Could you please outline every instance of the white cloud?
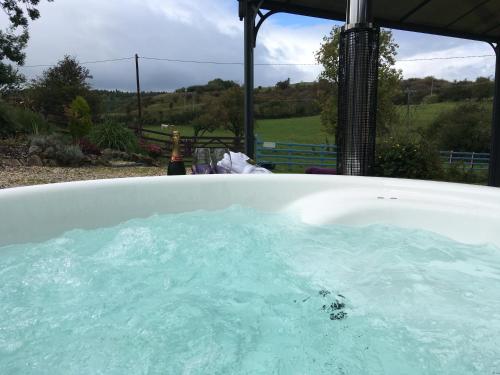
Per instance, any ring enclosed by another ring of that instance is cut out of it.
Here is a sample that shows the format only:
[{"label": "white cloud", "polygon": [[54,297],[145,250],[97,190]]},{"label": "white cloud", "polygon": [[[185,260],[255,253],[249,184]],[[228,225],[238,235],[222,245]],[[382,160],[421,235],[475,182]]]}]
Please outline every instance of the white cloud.
[{"label": "white cloud", "polygon": [[278,75],[280,79],[284,79],[291,75],[294,81],[311,81],[317,79],[322,67],[307,65],[315,62],[315,54],[320,47],[323,36],[329,33],[331,26],[326,24],[308,26],[292,25],[284,26],[273,22],[270,18],[267,24],[264,25],[258,39],[259,48],[256,49],[257,56],[262,53],[262,61],[267,63],[276,64],[282,63],[307,64],[302,66],[286,67],[274,67],[273,69]]},{"label": "white cloud", "polygon": [[[31,38],[27,52],[27,65],[54,63],[67,54],[77,56],[81,61],[98,60],[130,56],[138,53],[143,56],[198,60],[227,61],[243,61],[243,26],[238,17],[237,0],[56,0],[52,3],[41,2],[41,18],[31,25]],[[314,53],[319,47],[323,36],[330,32],[331,22],[305,22],[305,18],[282,18],[278,15],[268,19],[261,29],[255,54],[256,63],[314,63]],[[234,80],[241,83],[243,79],[243,67],[238,65],[201,65],[160,62],[141,60],[141,76],[142,88],[146,90],[169,90],[188,85],[203,83],[217,77]],[[418,34],[395,32],[396,38],[401,44],[401,58],[419,58],[431,56],[468,55],[491,53],[490,47],[484,44],[467,42],[455,39],[424,36]],[[398,63],[406,77],[432,75],[445,78],[473,78],[479,75],[493,75],[493,58],[462,60],[443,60],[430,62]],[[133,60],[113,63],[89,65],[94,78],[93,87],[134,90],[135,81]],[[289,76],[294,82],[315,80],[321,69],[313,66],[256,66],[256,85],[270,85]],[[31,77],[40,73],[41,69],[23,68],[24,72]],[[0,23],[5,19],[0,14]]]},{"label": "white cloud", "polygon": [[493,49],[485,43],[473,42],[462,42],[462,44],[448,48],[426,52],[422,52],[400,58],[403,60],[428,59],[434,59],[436,60],[420,61],[400,61],[395,65],[402,70],[405,77],[417,77],[434,76],[439,78],[454,79],[473,79],[479,76],[493,77],[495,72],[495,57],[477,57],[454,59],[435,59],[436,58],[446,58],[458,56],[477,56],[494,54]]}]

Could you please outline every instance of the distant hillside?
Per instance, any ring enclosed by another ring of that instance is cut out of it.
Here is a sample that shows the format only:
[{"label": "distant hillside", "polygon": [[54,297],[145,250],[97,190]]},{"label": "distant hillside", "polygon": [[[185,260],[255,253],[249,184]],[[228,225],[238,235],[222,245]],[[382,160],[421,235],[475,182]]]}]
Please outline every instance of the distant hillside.
[{"label": "distant hillside", "polygon": [[395,104],[411,104],[447,102],[470,100],[481,100],[493,97],[494,89],[494,82],[488,78],[484,77],[479,77],[474,81],[465,80],[457,81],[450,81],[439,79],[432,77],[414,78],[402,80],[400,86],[400,92],[395,95],[394,100]]},{"label": "distant hillside", "polygon": [[[180,88],[173,92],[142,92],[143,118],[146,124],[155,125],[163,123],[182,125],[188,124],[203,111],[211,100],[221,95],[226,90],[239,84],[234,82],[220,79],[214,79],[206,84]],[[330,89],[324,82],[315,82],[291,84],[289,80],[278,82],[274,87],[256,87],[255,92],[255,113],[257,119],[275,119],[320,115],[321,109],[319,98],[321,93]],[[398,92],[394,92],[394,103],[398,105],[412,105],[473,100],[484,100],[493,96],[494,84],[489,78],[480,77],[473,81],[464,80],[452,82],[431,77],[402,80]],[[120,121],[130,123],[138,117],[136,93],[98,90],[97,93],[101,99],[103,113]]]},{"label": "distant hillside", "polygon": [[[167,123],[181,125],[186,124],[196,117],[213,98],[220,96],[222,92],[231,87],[237,86],[236,82],[217,79],[206,84],[181,88],[172,93],[164,92],[142,92],[142,98],[143,118],[145,123],[152,124]],[[318,100],[318,82],[292,84],[288,81],[279,82],[275,87],[259,87],[255,89],[255,112],[257,118],[286,118],[318,115],[320,111]],[[136,93],[98,90],[97,92],[102,102],[102,112],[109,117],[126,122],[134,121],[138,114]]]}]

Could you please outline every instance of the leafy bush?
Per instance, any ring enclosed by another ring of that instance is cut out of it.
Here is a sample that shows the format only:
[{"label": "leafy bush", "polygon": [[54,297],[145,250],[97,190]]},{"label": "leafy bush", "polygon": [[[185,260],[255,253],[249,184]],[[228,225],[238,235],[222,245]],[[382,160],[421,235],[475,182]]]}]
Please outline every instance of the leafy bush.
[{"label": "leafy bush", "polygon": [[27,109],[16,108],[14,113],[17,120],[18,126],[18,130],[23,133],[28,134],[32,134],[49,133],[52,129],[52,127],[40,114]]},{"label": "leafy bush", "polygon": [[436,148],[432,145],[423,141],[409,140],[397,140],[391,137],[385,139],[377,145],[376,160],[374,168],[374,175],[382,177],[391,177],[421,179],[438,179],[442,174],[442,169],[439,154]]},{"label": "leafy bush", "polygon": [[490,145],[491,121],[491,112],[482,105],[475,103],[464,103],[440,114],[434,122],[429,128],[428,134],[429,138],[435,139],[438,147],[442,150],[448,150],[478,152],[489,152]]},{"label": "leafy bush", "polygon": [[438,103],[439,101],[439,96],[435,94],[429,95],[431,94],[424,96],[421,102],[423,104],[431,104]]},{"label": "leafy bush", "polygon": [[56,151],[56,158],[58,162],[62,165],[67,166],[77,166],[81,163],[84,158],[83,154],[79,147],[75,145],[64,145]]},{"label": "leafy bush", "polygon": [[488,179],[488,175],[487,170],[474,170],[470,169],[470,165],[463,163],[454,163],[445,166],[443,176],[443,180],[450,182],[464,183],[475,184],[486,184]]},{"label": "leafy bush", "polygon": [[92,127],[91,110],[86,100],[82,96],[77,96],[71,103],[67,109],[66,114],[69,120],[69,129],[72,136],[74,140],[78,140],[88,135]]},{"label": "leafy bush", "polygon": [[149,143],[144,142],[146,141],[141,140],[140,145],[141,149],[145,151],[149,156],[153,158],[157,158],[161,157],[164,153],[163,149],[158,145],[157,144]]},{"label": "leafy bush", "polygon": [[87,155],[101,155],[101,151],[100,150],[96,145],[86,138],[83,138],[79,140],[78,144],[82,152]]},{"label": "leafy bush", "polygon": [[9,137],[14,136],[19,125],[13,113],[12,107],[8,106],[5,102],[0,101],[0,138],[5,138]]},{"label": "leafy bush", "polygon": [[100,149],[104,149],[108,148],[128,152],[133,152],[138,150],[138,142],[136,137],[133,132],[128,129],[124,126],[120,124],[108,121],[93,127],[89,135],[89,140]]},{"label": "leafy bush", "polygon": [[9,105],[3,102],[0,102],[0,137],[9,137],[13,136],[17,133],[28,134],[33,134],[48,133],[51,129],[50,124],[39,114],[30,110]]}]

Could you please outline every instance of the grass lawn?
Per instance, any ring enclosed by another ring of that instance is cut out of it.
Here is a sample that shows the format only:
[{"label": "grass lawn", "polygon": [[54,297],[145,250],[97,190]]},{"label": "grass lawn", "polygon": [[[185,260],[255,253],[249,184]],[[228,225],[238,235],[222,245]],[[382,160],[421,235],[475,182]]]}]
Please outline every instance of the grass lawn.
[{"label": "grass lawn", "polygon": [[312,116],[308,117],[304,117],[281,119],[274,119],[258,120],[255,132],[260,140],[267,141],[293,142],[298,143],[325,144],[328,137],[328,143],[332,143],[333,137],[326,134],[321,125],[320,116]]},{"label": "grass lawn", "polygon": [[[265,141],[274,141],[304,143],[325,143],[327,135],[323,130],[321,125],[319,116],[304,117],[281,119],[270,119],[258,120],[255,132],[259,139]],[[182,135],[191,136],[194,134],[192,126],[185,126],[176,126]],[[229,131],[219,129],[214,132],[204,135],[225,136],[233,136]],[[143,127],[146,129],[158,131],[162,131],[160,126],[150,126]],[[154,138],[162,139],[166,139],[166,136],[154,135]],[[328,136],[329,143],[332,143],[332,137]]]}]

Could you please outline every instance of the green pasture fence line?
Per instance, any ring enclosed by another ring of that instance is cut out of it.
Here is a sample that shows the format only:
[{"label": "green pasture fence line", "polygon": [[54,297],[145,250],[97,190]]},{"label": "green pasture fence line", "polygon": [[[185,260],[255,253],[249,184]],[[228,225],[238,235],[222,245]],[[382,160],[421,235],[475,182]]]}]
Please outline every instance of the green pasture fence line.
[{"label": "green pasture fence line", "polygon": [[[275,166],[278,171],[282,170],[298,172],[306,167],[319,167],[336,168],[337,164],[337,149],[336,145],[326,144],[309,144],[278,142],[265,142],[257,138],[256,143],[256,162],[259,164],[266,164]],[[440,151],[440,157],[444,165],[459,165],[464,168],[474,171],[483,171],[489,169],[489,153],[464,152],[450,151]]]},{"label": "green pasture fence line", "polygon": [[490,153],[463,152],[451,151],[440,151],[440,156],[443,163],[448,165],[459,164],[471,170],[488,170],[489,165]]},{"label": "green pasture fence line", "polygon": [[306,144],[296,143],[274,142],[265,142],[256,138],[256,162],[261,165],[270,164],[279,169],[285,168],[288,172],[295,171],[300,168],[316,166],[317,167],[336,168],[337,164],[337,149],[336,145],[326,144]]}]

